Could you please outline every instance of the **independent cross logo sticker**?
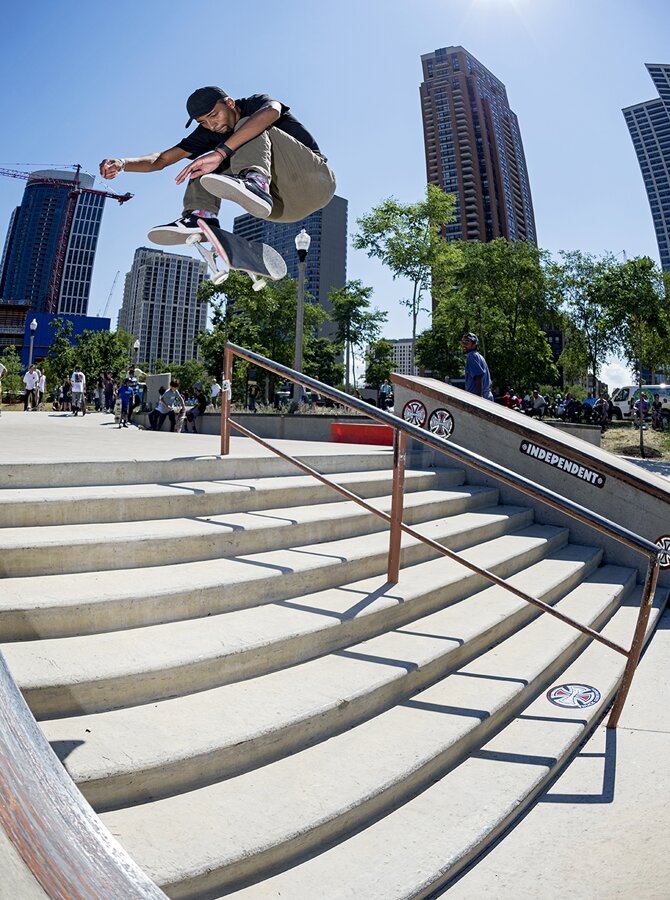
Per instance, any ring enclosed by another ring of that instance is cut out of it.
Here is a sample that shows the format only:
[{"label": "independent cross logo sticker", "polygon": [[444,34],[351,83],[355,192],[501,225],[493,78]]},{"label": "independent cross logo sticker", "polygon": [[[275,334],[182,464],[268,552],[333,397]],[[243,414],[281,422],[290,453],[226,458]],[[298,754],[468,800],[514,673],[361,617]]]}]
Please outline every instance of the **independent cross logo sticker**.
[{"label": "independent cross logo sticker", "polygon": [[549,701],[555,705],[565,708],[578,709],[586,708],[594,705],[600,701],[601,695],[599,691],[594,687],[582,684],[564,684],[552,688],[547,692],[546,696]]}]

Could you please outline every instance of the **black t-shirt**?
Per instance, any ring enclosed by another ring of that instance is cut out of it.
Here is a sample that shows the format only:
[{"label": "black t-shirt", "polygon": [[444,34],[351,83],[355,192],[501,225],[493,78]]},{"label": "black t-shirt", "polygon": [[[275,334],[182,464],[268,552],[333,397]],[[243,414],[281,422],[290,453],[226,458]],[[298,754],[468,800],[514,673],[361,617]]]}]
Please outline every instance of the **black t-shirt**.
[{"label": "black t-shirt", "polygon": [[[199,124],[194,131],[176,145],[188,153],[190,158],[193,159],[212,151],[233,133],[232,129],[227,133],[216,133]],[[317,154],[320,154],[320,149],[312,136],[304,127],[290,112],[290,108],[282,103],[280,116],[273,126],[287,133]],[[242,118],[249,117],[260,109],[273,99],[268,94],[255,94],[248,98],[243,98],[235,101]]]}]

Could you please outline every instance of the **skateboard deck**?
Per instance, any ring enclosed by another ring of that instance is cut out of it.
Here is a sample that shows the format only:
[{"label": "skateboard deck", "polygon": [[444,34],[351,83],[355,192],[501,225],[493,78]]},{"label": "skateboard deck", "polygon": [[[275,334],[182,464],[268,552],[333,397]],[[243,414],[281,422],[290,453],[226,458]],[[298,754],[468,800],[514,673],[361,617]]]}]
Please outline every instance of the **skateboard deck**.
[{"label": "skateboard deck", "polygon": [[[198,219],[198,225],[205,239],[212,247],[212,252],[203,246],[203,240],[192,241],[205,260],[212,274],[211,280],[216,284],[223,283],[231,270],[243,272],[249,275],[254,283],[254,289],[259,290],[266,284],[265,279],[276,281],[287,275],[287,266],[282,256],[273,248],[263,243],[251,242],[241,237],[209,224],[204,220]],[[217,267],[217,256],[226,268],[222,270]]]}]

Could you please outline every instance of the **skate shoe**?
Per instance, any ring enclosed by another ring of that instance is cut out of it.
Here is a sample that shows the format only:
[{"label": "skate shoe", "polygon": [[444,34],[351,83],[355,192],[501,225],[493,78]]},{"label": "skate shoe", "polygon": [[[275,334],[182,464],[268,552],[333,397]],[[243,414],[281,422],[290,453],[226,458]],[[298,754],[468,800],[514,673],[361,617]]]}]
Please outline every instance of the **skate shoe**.
[{"label": "skate shoe", "polygon": [[[186,243],[188,238],[192,235],[197,235],[202,234],[197,224],[197,216],[193,214],[189,214],[179,218],[172,222],[162,225],[156,226],[148,232],[148,238],[154,243],[161,245],[176,245]],[[211,225],[219,227],[218,219],[214,218],[207,218],[203,220]]]},{"label": "skate shoe", "polygon": [[244,175],[236,176],[213,174],[203,175],[201,179],[202,186],[212,194],[220,198],[235,202],[252,215],[258,218],[267,218],[272,210],[273,202],[267,178],[261,173],[254,170],[248,170]]}]

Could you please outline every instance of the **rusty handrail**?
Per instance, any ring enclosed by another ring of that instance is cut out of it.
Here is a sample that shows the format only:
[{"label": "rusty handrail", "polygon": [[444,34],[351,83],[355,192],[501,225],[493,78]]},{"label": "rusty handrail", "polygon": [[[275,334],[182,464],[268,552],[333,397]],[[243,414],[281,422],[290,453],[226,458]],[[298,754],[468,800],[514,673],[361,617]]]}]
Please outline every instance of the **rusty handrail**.
[{"label": "rusty handrail", "polygon": [[[399,575],[400,533],[405,533],[595,640],[627,657],[627,662],[608,722],[607,728],[616,728],[642,649],[658,576],[660,549],[650,541],[524,477],[459,446],[450,444],[384,410],[379,410],[362,401],[292,369],[232,343],[227,343],[224,352],[224,386],[221,415],[221,455],[228,455],[231,426],[241,433],[384,520],[390,525],[388,581],[396,584]],[[627,650],[596,631],[557,611],[554,607],[511,585],[493,573],[466,560],[457,553],[426,537],[402,522],[402,501],[404,482],[405,444],[408,435],[442,453],[454,457],[491,476],[599,531],[648,557],[647,569],[640,609],[631,647]],[[234,356],[243,358],[346,406],[394,428],[394,471],[391,515],[377,509],[362,498],[270,444],[230,418],[232,372]]]}]

